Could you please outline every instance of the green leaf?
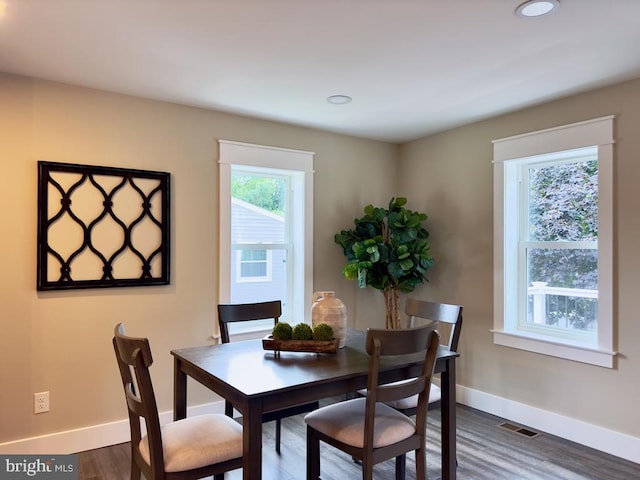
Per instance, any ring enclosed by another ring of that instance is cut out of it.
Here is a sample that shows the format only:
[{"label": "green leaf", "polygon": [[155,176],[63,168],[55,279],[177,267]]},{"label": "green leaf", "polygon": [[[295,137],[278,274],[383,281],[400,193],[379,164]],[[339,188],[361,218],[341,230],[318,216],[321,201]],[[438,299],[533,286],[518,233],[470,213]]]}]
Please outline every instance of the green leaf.
[{"label": "green leaf", "polygon": [[409,258],[408,258],[401,260],[399,263],[401,267],[404,271],[408,271],[414,266],[414,262]]},{"label": "green leaf", "polygon": [[407,199],[404,197],[399,197],[395,198],[392,198],[389,204],[389,210],[394,210],[398,208],[402,207],[407,204]]},{"label": "green leaf", "polygon": [[423,282],[422,281],[421,279],[416,279],[410,278],[399,283],[399,290],[403,293],[409,293],[415,290],[416,286]]},{"label": "green leaf", "polygon": [[374,210],[374,209],[373,205],[370,204],[366,206],[365,205],[364,212],[367,215],[372,215]]},{"label": "green leaf", "polygon": [[353,244],[352,249],[354,253],[356,258],[361,258],[366,252],[366,246],[361,242],[357,242]]},{"label": "green leaf", "polygon": [[385,263],[389,261],[389,253],[390,249],[388,245],[384,244],[379,244],[378,248],[378,252],[380,256],[378,261],[381,263]]},{"label": "green leaf", "polygon": [[401,266],[398,262],[390,262],[388,265],[387,269],[390,277],[398,279],[398,278],[402,277],[405,273]]}]

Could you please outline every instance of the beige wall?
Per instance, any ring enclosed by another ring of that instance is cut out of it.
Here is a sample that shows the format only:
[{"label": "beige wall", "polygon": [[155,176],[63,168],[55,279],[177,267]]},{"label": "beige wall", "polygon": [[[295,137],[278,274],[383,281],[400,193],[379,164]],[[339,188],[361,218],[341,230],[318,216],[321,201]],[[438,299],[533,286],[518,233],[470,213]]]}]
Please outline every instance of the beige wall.
[{"label": "beige wall", "polygon": [[[0,192],[0,386],[0,443],[123,419],[126,413],[110,341],[115,322],[124,321],[130,334],[150,336],[155,358],[153,373],[161,410],[171,409],[172,369],[170,348],[209,343],[217,300],[217,138],[315,151],[314,290],[334,289],[348,307],[350,327],[383,326],[381,294],[372,290],[361,290],[340,276],[344,260],[333,240],[334,233],[349,226],[367,202],[384,206],[392,195],[408,196],[410,208],[427,212],[436,265],[429,273],[430,283],[420,287],[415,296],[464,304],[466,316],[461,343],[458,384],[640,437],[640,416],[634,414],[639,395],[640,348],[636,346],[640,334],[635,305],[640,258],[636,252],[640,230],[637,189],[640,184],[640,109],[640,79],[463,127],[400,146],[211,111],[0,74],[0,161],[3,183]],[[616,203],[616,318],[619,358],[613,371],[493,345],[489,330],[492,325],[492,139],[602,116],[617,114]],[[172,172],[172,281],[171,286],[39,293],[35,290],[37,160],[162,170]],[[51,391],[51,413],[33,415],[33,392]],[[216,399],[213,394],[198,388],[189,391],[193,405]]]},{"label": "beige wall", "polygon": [[[640,182],[640,79],[613,87],[597,90],[445,132],[401,146],[400,184],[404,193],[427,211],[432,235],[432,250],[437,262],[430,275],[431,282],[416,293],[421,297],[464,304],[465,322],[461,339],[458,384],[634,436],[640,437],[640,417],[637,413],[640,384],[638,373],[640,369],[640,324],[637,305],[638,288],[640,224],[638,188]],[[493,323],[493,218],[492,140],[518,134],[599,117],[616,114],[615,203],[615,301],[616,349],[620,352],[614,369],[607,369],[494,345],[490,333]]]},{"label": "beige wall", "polygon": [[[315,289],[335,289],[351,309],[351,326],[375,323],[377,299],[355,307],[357,299],[373,297],[373,292],[361,292],[340,276],[344,258],[333,241],[333,234],[349,225],[365,204],[387,202],[396,190],[398,147],[394,145],[200,109],[0,74],[0,161],[2,177],[0,192],[0,386],[0,443],[124,419],[126,411],[111,343],[114,324],[123,320],[130,334],[150,336],[155,361],[153,374],[161,411],[172,409],[172,366],[170,348],[210,343],[218,291],[217,268],[217,139],[223,139],[315,151]],[[172,246],[171,285],[163,287],[123,288],[36,293],[36,262],[37,160],[168,171],[172,173]],[[33,415],[33,392],[50,391],[51,412]],[[214,396],[203,389],[189,390],[193,404],[214,400]]]}]

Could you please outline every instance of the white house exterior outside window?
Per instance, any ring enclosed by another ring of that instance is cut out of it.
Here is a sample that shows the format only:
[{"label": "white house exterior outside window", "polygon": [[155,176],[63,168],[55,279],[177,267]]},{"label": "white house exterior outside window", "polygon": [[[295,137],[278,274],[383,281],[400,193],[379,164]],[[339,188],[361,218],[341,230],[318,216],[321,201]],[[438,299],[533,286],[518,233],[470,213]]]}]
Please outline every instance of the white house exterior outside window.
[{"label": "white house exterior outside window", "polygon": [[613,364],[613,254],[613,117],[606,117],[494,141],[494,343],[501,345],[611,368]]},{"label": "white house exterior outside window", "polygon": [[[313,153],[220,140],[220,196],[219,303],[248,303],[281,299],[283,308],[282,320],[297,323],[308,320],[312,300],[313,164]],[[237,193],[232,193],[232,185],[238,185],[237,181],[245,181],[251,196],[258,188],[250,181],[266,182],[275,187],[278,208],[261,207],[258,200],[238,198]],[[260,323],[232,325],[229,332],[233,335],[255,330],[259,333],[272,328],[272,320]]]},{"label": "white house exterior outside window", "polygon": [[243,250],[236,250],[236,276],[237,282],[268,282],[272,280],[273,262],[273,256],[271,250],[262,249],[254,250],[245,249]]}]

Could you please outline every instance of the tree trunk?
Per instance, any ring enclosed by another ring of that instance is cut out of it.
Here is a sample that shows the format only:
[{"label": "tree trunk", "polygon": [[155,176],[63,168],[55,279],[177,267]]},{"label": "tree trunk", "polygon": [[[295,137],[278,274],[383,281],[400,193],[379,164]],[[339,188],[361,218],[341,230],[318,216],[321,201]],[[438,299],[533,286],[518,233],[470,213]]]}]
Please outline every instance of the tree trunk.
[{"label": "tree trunk", "polygon": [[401,321],[400,296],[399,291],[397,287],[393,287],[382,291],[383,293],[385,302],[386,320],[386,329],[398,329],[402,328]]},{"label": "tree trunk", "polygon": [[392,296],[392,290],[386,289],[382,291],[384,298],[385,302],[386,324],[386,329],[393,329],[393,319]]},{"label": "tree trunk", "polygon": [[394,316],[395,314],[394,323],[394,329],[398,329],[402,328],[401,321],[400,297],[398,288],[394,287],[393,291],[394,299]]}]

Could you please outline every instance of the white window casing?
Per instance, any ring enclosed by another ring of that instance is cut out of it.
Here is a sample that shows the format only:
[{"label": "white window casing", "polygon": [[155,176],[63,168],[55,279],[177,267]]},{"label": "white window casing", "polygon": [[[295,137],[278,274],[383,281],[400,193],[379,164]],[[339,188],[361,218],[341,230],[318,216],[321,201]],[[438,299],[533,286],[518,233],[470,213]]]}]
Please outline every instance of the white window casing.
[{"label": "white window casing", "polygon": [[[614,115],[511,137],[494,140],[494,326],[492,331],[495,344],[591,364],[609,368],[613,367],[614,350],[613,325],[613,167],[613,129]],[[593,339],[582,341],[578,338],[565,338],[545,335],[518,327],[517,311],[519,302],[517,296],[523,292],[517,292],[517,270],[520,263],[517,244],[518,227],[507,224],[511,209],[517,208],[519,189],[513,165],[530,157],[545,155],[561,158],[579,149],[583,152],[596,152],[598,161],[598,230],[597,249],[598,255],[597,332]]]},{"label": "white window casing", "polygon": [[[291,317],[296,323],[304,321],[310,324],[310,315],[313,287],[313,152],[273,147],[223,140],[219,141],[219,303],[229,303],[231,296],[230,286],[232,249],[231,236],[231,186],[232,166],[237,165],[278,170],[291,174],[292,178],[299,179],[291,187],[292,201],[294,205],[292,222],[303,227],[294,229],[293,236],[292,262],[295,270],[295,281],[291,278],[293,293],[293,304],[288,306]],[[214,336],[218,336],[216,321]]]}]

